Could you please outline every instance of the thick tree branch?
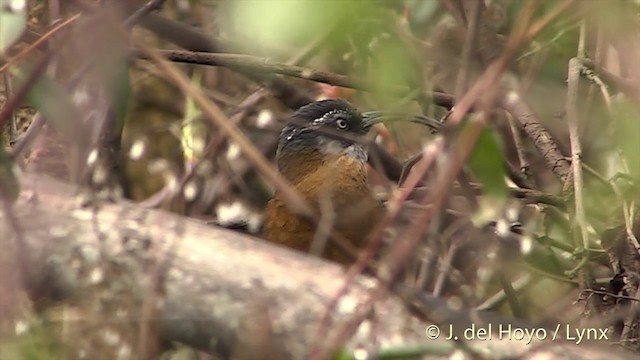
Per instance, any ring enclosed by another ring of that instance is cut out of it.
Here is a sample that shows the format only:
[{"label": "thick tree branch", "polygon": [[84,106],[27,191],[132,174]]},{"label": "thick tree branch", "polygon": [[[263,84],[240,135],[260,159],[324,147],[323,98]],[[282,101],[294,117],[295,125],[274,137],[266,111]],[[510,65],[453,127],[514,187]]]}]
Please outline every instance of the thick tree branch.
[{"label": "thick tree branch", "polygon": [[501,106],[513,116],[520,124],[523,130],[532,141],[537,150],[543,157],[551,171],[558,177],[562,184],[565,184],[571,172],[570,162],[568,158],[562,154],[552,136],[540,121],[535,113],[515,91],[510,91],[502,99]]},{"label": "thick tree branch", "polygon": [[[188,51],[175,50],[156,50],[170,61],[202,65],[221,66],[236,70],[246,75],[259,76],[265,76],[265,74],[278,74],[344,87],[368,91],[375,88],[373,84],[349,76],[305,67],[274,62],[266,58],[243,54],[234,54]],[[435,104],[447,107],[453,106],[453,97],[447,94],[435,92],[431,95]],[[387,91],[403,96],[411,93],[411,89],[399,86],[391,86]],[[132,55],[144,59],[149,58],[142,52],[134,48]]]},{"label": "thick tree branch", "polygon": [[[226,358],[254,335],[242,333],[240,323],[254,315],[249,309],[261,306],[268,307],[277,337],[284,345],[290,358],[299,359],[303,357],[324,305],[341,284],[342,268],[318,259],[307,257],[228,230],[210,227],[189,219],[158,211],[149,210],[130,204],[102,205],[97,209],[80,206],[74,189],[47,177],[27,176],[23,181],[24,193],[15,209],[28,249],[28,256],[37,277],[35,295],[49,294],[58,299],[65,299],[79,293],[91,296],[84,286],[84,275],[95,267],[96,254],[108,263],[114,261],[123,265],[124,278],[133,278],[139,289],[150,280],[150,263],[159,263],[170,255],[170,265],[165,275],[163,307],[159,311],[161,329],[166,340],[179,341]],[[410,316],[398,299],[387,299],[376,310],[378,325],[374,338],[392,341],[397,334],[403,342],[416,344],[423,341],[423,324]],[[367,280],[361,277],[346,295],[335,319],[338,324],[349,316],[367,293]],[[3,214],[0,218],[0,238],[11,239],[14,235]],[[145,294],[133,292],[132,299]],[[368,334],[358,340],[368,342]],[[111,283],[124,280],[112,277]]]},{"label": "thick tree branch", "polygon": [[[23,178],[23,191],[13,210],[28,250],[27,254],[32,268],[33,296],[41,298],[45,295],[58,300],[73,298],[105,297],[105,293],[90,291],[97,270],[105,271],[104,284],[127,284],[117,289],[130,289],[133,299],[149,294],[142,290],[156,274],[149,270],[162,269],[157,316],[161,336],[167,341],[179,341],[226,359],[257,344],[278,348],[278,355],[258,351],[259,357],[243,357],[243,359],[304,358],[326,305],[342,283],[343,269],[336,265],[280,248],[234,232],[209,226],[165,212],[144,209],[130,203],[101,205],[96,208],[84,206],[78,201],[76,189],[45,176],[26,174]],[[347,344],[347,349],[359,348],[373,351],[381,343],[387,346],[452,348],[452,342],[427,340],[424,334],[427,323],[410,314],[404,302],[395,297],[387,297],[374,304],[375,326],[366,321]],[[595,359],[604,356],[601,350],[584,345],[574,346],[564,341],[551,342],[535,347],[522,347],[519,342],[501,341],[497,342],[477,341],[468,344],[479,350],[492,345],[493,351],[517,353],[527,360],[542,353],[557,359]],[[368,296],[372,280],[359,276],[337,305],[328,337],[353,315]],[[477,316],[466,316],[461,320],[449,315],[446,301],[428,297],[411,299],[414,310],[427,306],[422,313],[438,315],[435,321],[465,326]],[[13,240],[16,235],[12,227],[6,225],[6,211],[0,214],[0,239]],[[135,323],[137,307],[129,310],[126,323]],[[108,272],[107,267],[116,264],[118,272]],[[256,323],[271,330],[266,332],[256,328]],[[619,359],[634,358],[620,353]],[[608,357],[614,350],[605,348]],[[257,341],[265,335],[267,342]],[[113,287],[102,284],[101,289]],[[129,307],[132,301],[123,300]]]}]

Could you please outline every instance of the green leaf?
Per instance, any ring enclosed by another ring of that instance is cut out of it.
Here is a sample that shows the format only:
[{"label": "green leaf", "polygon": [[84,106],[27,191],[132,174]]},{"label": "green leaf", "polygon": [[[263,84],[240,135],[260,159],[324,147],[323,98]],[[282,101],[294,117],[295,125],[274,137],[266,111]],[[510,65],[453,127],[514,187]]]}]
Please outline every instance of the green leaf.
[{"label": "green leaf", "polygon": [[407,346],[388,348],[380,350],[375,359],[380,360],[401,360],[422,359],[429,355],[434,355],[443,356],[450,355],[454,350],[450,343],[442,342],[435,342],[423,345],[407,345]]},{"label": "green leaf", "polygon": [[[185,114],[182,123],[181,143],[186,163],[193,164],[204,156],[204,152],[206,144],[208,127],[201,119],[201,112],[191,97],[187,97],[185,104]],[[192,83],[194,87],[201,87],[203,73],[199,69],[195,69],[192,79]]]},{"label": "green leaf", "polygon": [[108,97],[112,106],[115,118],[114,129],[114,134],[121,134],[123,130],[125,121],[129,107],[129,101],[131,97],[131,91],[128,60],[124,54],[114,52],[114,54],[105,65],[107,66],[101,68],[104,75],[104,82],[107,92]]},{"label": "green leaf", "polygon": [[0,143],[0,189],[4,195],[11,201],[15,201],[17,199],[19,192],[19,183],[13,171],[13,163],[9,156],[2,145]]},{"label": "green leaf", "polygon": [[332,358],[332,360],[352,360],[355,358],[343,349],[341,349],[337,351]]},{"label": "green leaf", "polygon": [[[82,123],[80,114],[68,95],[67,90],[55,81],[46,75],[42,75],[36,82],[27,94],[27,99],[46,119],[65,139],[71,143],[76,144],[82,149],[86,149],[90,140],[86,126]],[[21,86],[28,77],[28,72],[23,69],[13,68],[12,73],[15,77],[18,86]]]},{"label": "green leaf", "polygon": [[491,129],[484,128],[477,142],[474,150],[468,160],[468,164],[474,175],[483,186],[483,196],[480,201],[480,209],[474,220],[480,223],[500,217],[507,198],[508,192],[505,181],[505,161],[501,144]]},{"label": "green leaf", "polygon": [[[255,54],[260,53],[267,54],[272,57],[287,48],[300,49],[332,29],[339,29],[340,37],[345,38],[355,27],[362,26],[365,22],[352,20],[365,19],[379,6],[374,2],[355,0],[323,1],[312,0],[245,0],[224,2],[220,10],[222,14],[220,26],[222,31],[237,38],[247,52]],[[329,43],[336,43],[343,39],[332,38]]]},{"label": "green leaf", "polygon": [[635,179],[640,179],[640,147],[638,140],[640,137],[640,122],[638,121],[637,112],[628,101],[622,100],[613,102],[614,119],[616,119],[613,133],[614,137],[616,154],[610,154],[608,175],[609,179],[619,173],[626,173]]},{"label": "green leaf", "polygon": [[0,55],[16,40],[20,37],[26,26],[27,21],[26,12],[26,0],[0,0]]}]

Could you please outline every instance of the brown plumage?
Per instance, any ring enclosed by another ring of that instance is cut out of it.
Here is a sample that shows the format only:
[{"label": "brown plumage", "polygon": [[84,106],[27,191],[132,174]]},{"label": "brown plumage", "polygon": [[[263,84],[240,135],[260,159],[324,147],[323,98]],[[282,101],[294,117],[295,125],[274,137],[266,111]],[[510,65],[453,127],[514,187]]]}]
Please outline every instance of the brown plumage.
[{"label": "brown plumage", "polygon": [[[292,116],[290,125],[285,128],[281,134],[277,157],[278,168],[283,175],[304,198],[318,215],[314,221],[291,212],[277,193],[267,206],[265,222],[265,237],[269,240],[302,251],[308,251],[314,238],[321,215],[333,215],[332,230],[356,247],[362,247],[375,223],[379,220],[384,210],[382,203],[376,198],[368,184],[367,153],[361,144],[322,132],[321,129],[333,129],[334,133],[345,132],[353,136],[362,135],[368,130],[359,113],[343,100],[327,100],[313,103],[301,108]],[[348,262],[350,257],[330,241],[323,256],[338,262]]]}]

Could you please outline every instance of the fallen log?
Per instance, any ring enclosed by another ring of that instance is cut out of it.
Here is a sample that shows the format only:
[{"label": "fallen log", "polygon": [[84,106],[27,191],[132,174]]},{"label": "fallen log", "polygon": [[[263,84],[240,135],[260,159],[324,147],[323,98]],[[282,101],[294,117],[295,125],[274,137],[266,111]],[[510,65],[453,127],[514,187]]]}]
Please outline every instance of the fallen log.
[{"label": "fallen log", "polygon": [[[138,345],[154,335],[165,341],[182,343],[225,359],[304,359],[318,338],[318,324],[330,301],[343,283],[344,269],[338,265],[272,245],[255,238],[162,211],[146,209],[131,203],[96,203],[84,200],[76,188],[43,175],[25,174],[21,179],[22,193],[9,214],[5,211],[0,212],[0,242],[12,245],[16,261],[24,263],[23,274],[30,295],[42,306],[75,300],[75,304],[100,303],[90,309],[104,309],[103,320],[128,319],[131,337],[120,335],[121,347],[129,341],[129,353],[140,355],[144,350]],[[383,349],[421,349],[417,352],[451,354],[457,342],[444,340],[446,328],[437,341],[428,339],[424,331],[429,324],[412,312],[406,302],[391,294],[375,304],[374,313],[360,325],[353,339],[345,339],[344,349],[350,353],[373,354]],[[616,352],[605,343],[576,346],[567,341],[546,342],[538,346],[523,345],[522,341],[486,341],[478,339],[465,343],[476,352],[490,351],[525,358],[546,355],[556,359],[598,359]],[[328,339],[355,314],[359,305],[366,302],[376,281],[361,275],[341,299],[332,315],[332,323],[320,337]],[[636,358],[621,352],[616,359]],[[55,300],[43,303],[42,299]]]}]

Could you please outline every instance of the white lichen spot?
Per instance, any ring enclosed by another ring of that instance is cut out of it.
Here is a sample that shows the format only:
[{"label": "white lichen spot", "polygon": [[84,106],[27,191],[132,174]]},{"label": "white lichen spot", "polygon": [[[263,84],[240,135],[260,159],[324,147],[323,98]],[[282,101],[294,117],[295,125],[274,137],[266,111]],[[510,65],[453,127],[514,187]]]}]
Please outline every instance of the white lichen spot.
[{"label": "white lichen spot", "polygon": [[54,226],[49,229],[50,236],[54,238],[63,238],[69,235],[69,229],[63,226]]},{"label": "white lichen spot", "polygon": [[342,297],[338,302],[338,303],[336,308],[339,313],[344,314],[352,314],[355,310],[358,304],[357,303],[352,297]]},{"label": "white lichen spot", "polygon": [[504,238],[508,236],[510,233],[510,224],[504,219],[499,219],[496,224],[495,233],[499,236]]},{"label": "white lichen spot", "polygon": [[96,264],[100,261],[101,255],[100,251],[97,249],[93,247],[87,246],[85,246],[80,249],[80,254],[86,263],[91,264]]},{"label": "white lichen spot", "polygon": [[112,196],[117,199],[125,198],[124,197],[124,191],[122,187],[118,186],[115,187],[111,189],[112,193]]},{"label": "white lichen spot", "polygon": [[91,211],[88,211],[84,209],[77,209],[72,211],[72,216],[78,220],[86,221],[91,220],[94,218],[94,213],[93,215]]},{"label": "white lichen spot", "polygon": [[274,119],[273,113],[272,111],[267,109],[262,109],[258,114],[256,121],[256,125],[257,127],[262,129],[267,127],[273,123],[273,117]]},{"label": "white lichen spot", "polygon": [[469,359],[469,358],[465,352],[461,350],[456,350],[451,354],[450,359],[451,360],[465,360]]},{"label": "white lichen spot", "polygon": [[98,150],[94,148],[95,149],[92,149],[87,157],[87,159],[86,161],[88,166],[93,166],[96,162],[98,158]]},{"label": "white lichen spot", "polygon": [[426,157],[431,157],[438,154],[439,150],[442,146],[444,139],[442,136],[437,136],[436,138],[429,142],[424,145],[423,150],[423,155]]},{"label": "white lichen spot", "polygon": [[199,191],[199,188],[196,182],[192,180],[189,180],[185,185],[183,191],[183,195],[186,201],[194,201],[198,195]]},{"label": "white lichen spot", "polygon": [[161,173],[165,171],[169,168],[169,164],[168,163],[165,159],[160,158],[149,162],[147,169],[148,169],[149,173],[153,174],[157,174]]},{"label": "white lichen spot", "polygon": [[131,358],[132,352],[131,347],[125,344],[123,344],[118,350],[116,355],[118,360],[126,360]]},{"label": "white lichen spot", "polygon": [[99,268],[96,268],[92,269],[89,275],[89,282],[94,285],[99,283],[103,281],[104,277],[104,272]]},{"label": "white lichen spot", "polygon": [[29,329],[30,328],[28,323],[24,321],[20,320],[15,323],[14,331],[16,335],[21,335],[27,332]]},{"label": "white lichen spot", "polygon": [[191,144],[193,152],[197,154],[201,154],[203,153],[206,146],[206,142],[204,137],[200,136],[194,137],[192,144]]},{"label": "white lichen spot", "polygon": [[254,233],[258,233],[260,230],[261,225],[263,221],[262,215],[257,213],[252,213],[248,216],[247,221],[247,228],[249,232]]},{"label": "white lichen spot", "polygon": [[486,282],[490,280],[493,273],[492,268],[487,266],[482,266],[477,269],[478,279],[482,282]]},{"label": "white lichen spot", "polygon": [[133,160],[139,160],[143,155],[146,149],[146,143],[147,142],[142,139],[136,139],[138,140],[134,141],[129,150],[129,158]]},{"label": "white lichen spot", "polygon": [[359,280],[359,284],[365,288],[366,289],[370,290],[376,287],[378,283],[376,282],[378,281],[373,278],[366,277]]},{"label": "white lichen spot", "polygon": [[226,152],[226,156],[227,160],[234,160],[238,158],[240,154],[240,149],[238,145],[233,142],[229,144],[229,145]]},{"label": "white lichen spot", "polygon": [[92,180],[94,184],[103,184],[105,183],[107,179],[108,173],[105,167],[103,166],[97,166],[93,172],[92,175]]},{"label": "white lichen spot", "polygon": [[359,327],[358,328],[358,335],[364,337],[362,338],[366,338],[370,337],[372,329],[372,327],[370,321],[363,321]]},{"label": "white lichen spot", "polygon": [[309,69],[304,69],[301,73],[301,77],[306,79],[310,78],[313,74],[313,72]]},{"label": "white lichen spot", "polygon": [[26,0],[12,0],[11,2],[10,0],[8,5],[11,11],[16,12],[21,12],[25,10],[26,6]]},{"label": "white lichen spot", "polygon": [[523,255],[526,255],[530,253],[533,247],[533,241],[531,237],[529,236],[523,236],[521,240],[520,247],[520,249]]},{"label": "white lichen spot", "polygon": [[505,212],[505,216],[509,221],[514,222],[518,220],[519,214],[519,210],[517,207],[513,206],[509,207],[508,207]]},{"label": "white lichen spot", "polygon": [[506,98],[506,102],[509,104],[512,104],[518,101],[519,101],[519,95],[514,91],[509,91],[507,94]]},{"label": "white lichen spot", "polygon": [[166,172],[163,177],[165,182],[165,186],[168,188],[171,193],[176,193],[181,190],[180,189],[180,183],[178,177],[174,174],[170,172]]},{"label": "white lichen spot", "polygon": [[447,304],[451,310],[460,310],[462,307],[462,303],[461,299],[457,296],[452,296],[447,300]]},{"label": "white lichen spot", "polygon": [[551,352],[546,352],[538,351],[540,352],[535,352],[531,358],[530,356],[530,360],[551,360],[555,357],[553,357]]},{"label": "white lichen spot", "polygon": [[221,203],[216,208],[216,216],[220,224],[226,224],[235,223],[241,221],[246,220],[248,211],[244,205],[238,201],[229,204]]},{"label": "white lichen spot", "polygon": [[108,329],[107,329],[103,331],[101,335],[102,339],[106,345],[111,346],[115,346],[119,344],[120,342],[120,337],[118,333],[112,330]]},{"label": "white lichen spot", "polygon": [[73,92],[72,99],[73,103],[77,105],[78,106],[82,106],[87,104],[90,98],[90,94],[85,90],[76,90],[78,91]]},{"label": "white lichen spot", "polygon": [[369,358],[369,352],[364,349],[356,349],[353,353],[353,357],[356,359],[361,360],[365,360]]}]

